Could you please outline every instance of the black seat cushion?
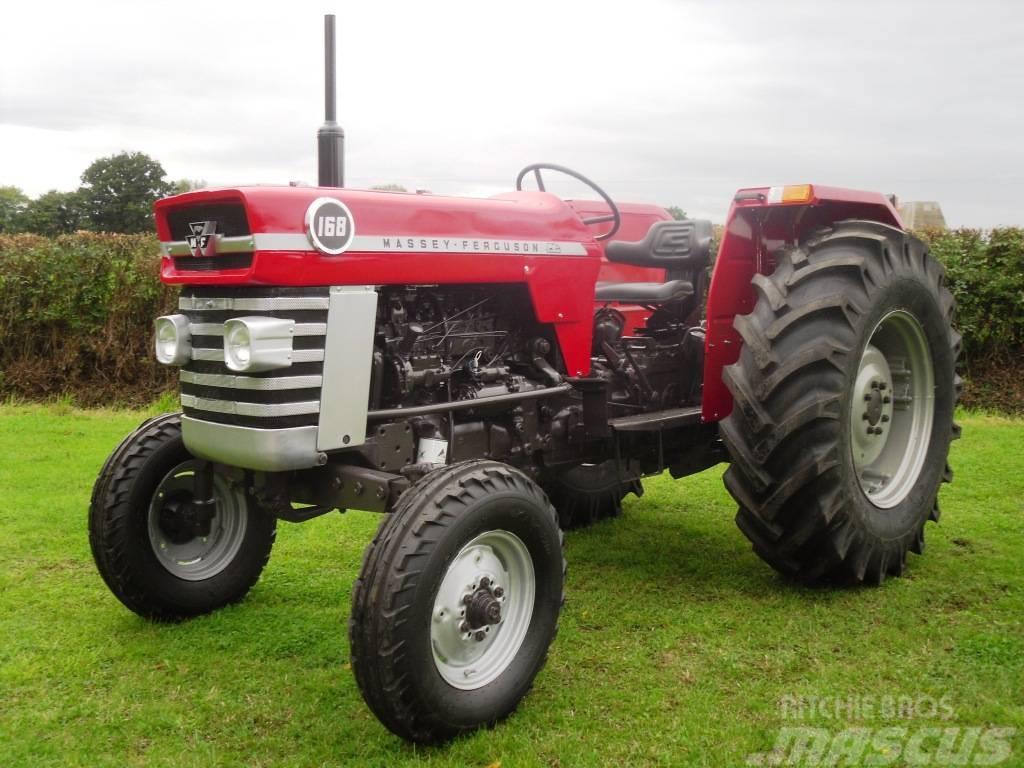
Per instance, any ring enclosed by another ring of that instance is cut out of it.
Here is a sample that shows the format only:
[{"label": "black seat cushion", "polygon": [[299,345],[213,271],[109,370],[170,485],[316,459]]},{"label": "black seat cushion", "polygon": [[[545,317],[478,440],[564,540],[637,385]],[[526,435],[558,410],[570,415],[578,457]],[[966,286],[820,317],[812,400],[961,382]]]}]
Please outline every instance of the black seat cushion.
[{"label": "black seat cushion", "polygon": [[670,280],[662,283],[656,282],[644,282],[598,283],[595,296],[598,301],[620,302],[646,304],[659,304],[688,297],[693,294],[693,286],[691,282],[684,280]]},{"label": "black seat cushion", "polygon": [[681,271],[692,272],[702,269],[709,263],[712,234],[712,224],[706,220],[662,220],[654,223],[641,241],[611,241],[605,245],[605,257],[612,262],[647,267],[664,268],[677,272]]}]

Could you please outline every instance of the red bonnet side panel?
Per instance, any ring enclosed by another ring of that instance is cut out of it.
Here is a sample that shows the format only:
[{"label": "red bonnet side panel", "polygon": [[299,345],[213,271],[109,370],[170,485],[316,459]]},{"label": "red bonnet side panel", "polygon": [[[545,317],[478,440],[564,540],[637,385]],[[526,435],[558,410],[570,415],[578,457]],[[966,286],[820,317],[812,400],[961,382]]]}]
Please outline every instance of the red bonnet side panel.
[{"label": "red bonnet side panel", "polygon": [[[158,231],[165,246],[160,275],[165,283],[205,285],[279,285],[283,286],[492,283],[527,283],[538,320],[553,324],[569,375],[585,375],[589,372],[594,288],[601,262],[601,249],[570,206],[552,194],[536,192],[513,193],[487,199],[463,198],[343,189],[257,187],[193,192],[159,201],[156,206]],[[189,258],[168,254],[166,245],[183,237],[168,226],[168,214],[175,209],[202,210],[225,201],[244,204],[253,243],[252,262],[239,269],[196,270]],[[305,213],[313,201],[324,196],[342,201],[351,212],[354,232],[352,247],[338,255],[326,255],[315,250],[305,234]]]}]

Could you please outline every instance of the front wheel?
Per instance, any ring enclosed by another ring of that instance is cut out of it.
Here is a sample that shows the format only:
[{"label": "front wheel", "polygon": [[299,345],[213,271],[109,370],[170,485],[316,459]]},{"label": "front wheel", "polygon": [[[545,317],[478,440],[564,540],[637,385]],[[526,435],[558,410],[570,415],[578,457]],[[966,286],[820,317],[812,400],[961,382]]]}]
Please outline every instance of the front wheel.
[{"label": "front wheel", "polygon": [[253,504],[241,486],[216,473],[213,478],[214,509],[211,520],[197,520],[190,512],[197,463],[183,445],[179,414],[150,418],[122,442],[108,459],[95,483],[89,514],[89,534],[93,557],[104,581],[116,597],[132,611],[156,621],[174,621],[206,613],[243,598],[258,578],[269,557],[276,533],[276,521]]},{"label": "front wheel", "polygon": [[395,509],[382,522],[374,541],[369,545],[355,590],[349,627],[352,665],[360,691],[372,711],[390,731],[415,742],[434,743],[499,720],[511,713],[526,694],[544,663],[554,636],[563,599],[564,561],[556,514],[542,490],[520,471],[496,462],[474,460],[434,470],[404,493]]},{"label": "front wheel", "polygon": [[922,552],[925,522],[938,519],[938,491],[953,476],[946,462],[951,440],[960,433],[952,419],[960,385],[955,369],[961,338],[952,327],[953,299],[943,282],[942,270],[921,241],[897,229],[870,222],[846,221],[798,246],[780,251],[775,272],[753,278],[758,299],[752,314],[736,317],[735,325],[745,341],[738,361],[723,372],[736,404],[731,415],[721,423],[721,434],[733,461],[725,476],[726,486],[740,506],[736,521],[759,555],[779,571],[805,581],[834,580],[877,583],[904,570],[908,551]]}]

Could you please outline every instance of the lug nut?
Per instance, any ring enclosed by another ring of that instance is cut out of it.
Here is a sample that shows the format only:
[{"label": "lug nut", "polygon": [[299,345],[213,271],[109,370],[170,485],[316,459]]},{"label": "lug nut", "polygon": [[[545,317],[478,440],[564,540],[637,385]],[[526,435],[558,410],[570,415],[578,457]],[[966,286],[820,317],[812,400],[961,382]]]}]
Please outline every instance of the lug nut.
[{"label": "lug nut", "polygon": [[883,381],[879,383],[879,387],[877,387],[881,390],[885,390],[887,387],[887,383]]},{"label": "lug nut", "polygon": [[891,397],[887,395],[885,396],[884,396],[882,401],[885,405],[891,402]]},{"label": "lug nut", "polygon": [[865,394],[864,397],[864,399],[866,402],[871,400],[872,396],[869,394]]},{"label": "lug nut", "polygon": [[871,388],[874,389],[879,389],[880,387],[879,382],[877,381],[872,381],[871,384]]},{"label": "lug nut", "polygon": [[881,418],[881,422],[885,423],[890,421],[890,417],[887,415],[882,414]]},{"label": "lug nut", "polygon": [[486,636],[485,632],[479,629],[474,636],[475,640],[479,642],[484,640]]},{"label": "lug nut", "polygon": [[482,589],[487,589],[490,584],[489,578],[485,576],[480,579],[479,586]]},{"label": "lug nut", "polygon": [[461,632],[465,633],[470,632],[471,628],[468,622],[463,621],[460,625],[460,628],[459,626]]},{"label": "lug nut", "polygon": [[499,598],[504,595],[504,591],[503,587],[499,586],[495,586],[493,590],[494,596]]}]

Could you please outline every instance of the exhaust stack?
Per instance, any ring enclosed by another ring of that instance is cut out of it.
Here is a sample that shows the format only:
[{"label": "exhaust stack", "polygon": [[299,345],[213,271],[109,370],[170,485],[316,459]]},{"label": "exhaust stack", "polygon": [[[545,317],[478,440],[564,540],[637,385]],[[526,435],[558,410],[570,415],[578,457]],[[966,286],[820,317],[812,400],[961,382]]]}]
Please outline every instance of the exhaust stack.
[{"label": "exhaust stack", "polygon": [[336,121],[336,90],[335,15],[329,14],[324,17],[325,45],[325,122],[317,132],[318,151],[318,185],[322,187],[344,187],[344,131]]}]

